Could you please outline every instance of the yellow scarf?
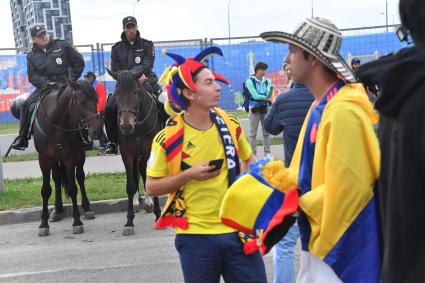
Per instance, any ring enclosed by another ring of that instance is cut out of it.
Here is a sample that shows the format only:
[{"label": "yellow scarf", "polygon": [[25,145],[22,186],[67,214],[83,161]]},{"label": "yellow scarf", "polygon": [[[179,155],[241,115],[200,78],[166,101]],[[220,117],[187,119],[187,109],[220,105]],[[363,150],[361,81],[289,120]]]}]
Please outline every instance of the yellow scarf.
[{"label": "yellow scarf", "polygon": [[[175,176],[182,172],[182,154],[184,134],[184,127],[183,114],[181,113],[169,119],[165,129],[165,139],[163,146],[166,152],[166,157],[167,165],[169,170],[170,176]],[[181,188],[175,192],[171,193],[167,200],[162,213],[156,224],[156,228],[173,227],[178,227],[182,229],[187,229],[188,223],[186,216],[185,218],[186,208],[186,204],[183,197],[183,189]],[[238,158],[238,145],[237,140],[240,133],[231,121],[226,112],[218,108],[213,108],[214,112],[221,118],[223,119],[231,135],[236,151],[236,158]]]}]

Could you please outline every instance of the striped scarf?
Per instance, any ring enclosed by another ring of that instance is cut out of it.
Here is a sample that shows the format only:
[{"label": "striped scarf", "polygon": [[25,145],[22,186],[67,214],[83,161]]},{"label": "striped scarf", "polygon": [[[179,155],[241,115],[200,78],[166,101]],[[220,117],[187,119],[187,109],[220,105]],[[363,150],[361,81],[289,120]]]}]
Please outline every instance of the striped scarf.
[{"label": "striped scarf", "polygon": [[[217,127],[223,144],[228,166],[228,176],[229,186],[235,181],[240,172],[240,168],[237,142],[240,131],[234,126],[226,113],[219,108],[215,108],[210,111],[210,116],[212,120]],[[174,176],[191,167],[182,161],[182,154],[184,134],[184,126],[183,115],[179,114],[170,119],[167,123],[165,130],[165,140],[163,144],[166,154],[167,165],[169,170],[170,176]],[[187,230],[188,222],[185,216],[187,207],[183,195],[183,189],[181,188],[169,196],[162,213],[156,224],[157,228],[172,227],[176,227]]]}]

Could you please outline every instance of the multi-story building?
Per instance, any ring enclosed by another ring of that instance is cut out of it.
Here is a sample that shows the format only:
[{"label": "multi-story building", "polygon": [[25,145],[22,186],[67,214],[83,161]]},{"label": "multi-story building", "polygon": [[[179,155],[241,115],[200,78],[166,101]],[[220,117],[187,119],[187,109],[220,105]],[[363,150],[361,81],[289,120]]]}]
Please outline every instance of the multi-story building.
[{"label": "multi-story building", "polygon": [[32,46],[32,42],[30,32],[30,27],[35,24],[43,24],[51,37],[64,39],[72,43],[72,28],[70,11],[69,0],[10,0],[10,3],[15,41],[15,47],[24,52],[28,51]]}]

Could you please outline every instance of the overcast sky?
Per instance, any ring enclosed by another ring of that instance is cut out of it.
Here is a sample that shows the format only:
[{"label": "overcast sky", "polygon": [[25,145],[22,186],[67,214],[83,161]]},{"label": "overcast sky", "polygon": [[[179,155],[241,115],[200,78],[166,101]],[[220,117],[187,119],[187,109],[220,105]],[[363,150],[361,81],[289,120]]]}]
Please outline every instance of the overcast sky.
[{"label": "overcast sky", "polygon": [[[135,16],[139,22],[139,29],[144,37],[153,41],[221,37],[228,37],[228,0],[140,0],[135,6],[136,0],[70,0],[71,15],[73,28],[74,44],[93,44],[97,42],[105,43],[117,41],[122,30],[121,21],[123,17],[133,14],[133,6]],[[253,1],[231,0],[230,5],[230,36],[244,36],[257,35],[265,31],[273,30],[292,31],[303,18],[311,16],[312,0],[261,0]],[[314,15],[328,18],[340,28],[360,27],[376,25],[385,25],[385,0],[313,0],[313,7]],[[0,29],[2,36],[0,43],[0,47],[14,47],[10,6],[10,0],[0,0]],[[388,24],[399,23],[398,10],[398,0],[388,0]]]}]

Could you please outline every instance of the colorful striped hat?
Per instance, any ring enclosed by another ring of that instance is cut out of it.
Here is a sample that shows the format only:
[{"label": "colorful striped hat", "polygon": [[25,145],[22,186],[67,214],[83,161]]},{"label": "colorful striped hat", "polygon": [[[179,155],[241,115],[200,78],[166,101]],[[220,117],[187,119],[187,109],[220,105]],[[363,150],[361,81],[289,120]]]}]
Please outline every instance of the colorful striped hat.
[{"label": "colorful striped hat", "polygon": [[[186,88],[196,92],[196,86],[192,78],[193,74],[200,70],[202,68],[208,68],[208,66],[204,64],[204,60],[209,56],[215,54],[223,56],[221,49],[217,47],[210,47],[205,49],[195,56],[186,59],[178,54],[171,53],[164,49],[162,52],[176,61],[172,66],[167,68],[161,76],[159,81],[165,85],[168,97],[168,98],[172,103],[171,107],[175,110],[187,110],[187,105],[181,97],[183,89]],[[230,82],[218,74],[213,72],[215,79],[224,83],[227,84]]]}]

